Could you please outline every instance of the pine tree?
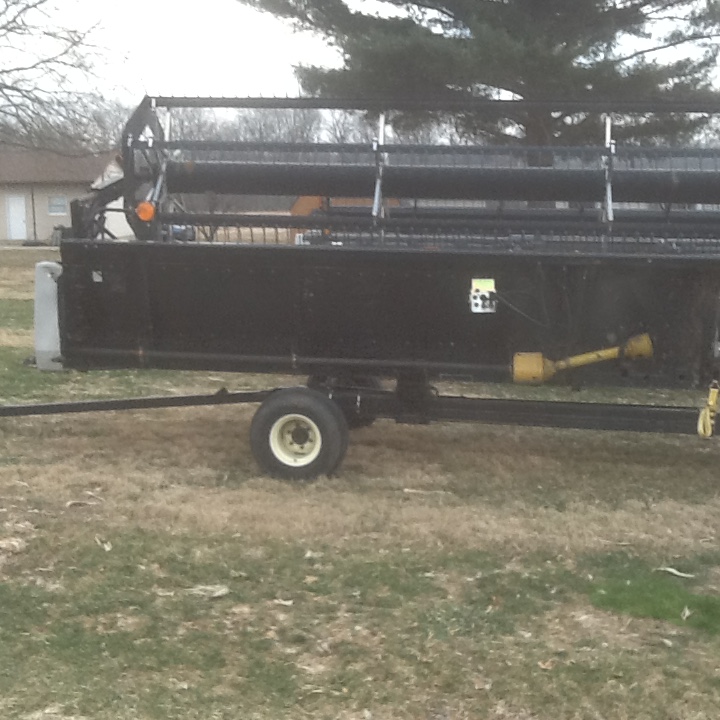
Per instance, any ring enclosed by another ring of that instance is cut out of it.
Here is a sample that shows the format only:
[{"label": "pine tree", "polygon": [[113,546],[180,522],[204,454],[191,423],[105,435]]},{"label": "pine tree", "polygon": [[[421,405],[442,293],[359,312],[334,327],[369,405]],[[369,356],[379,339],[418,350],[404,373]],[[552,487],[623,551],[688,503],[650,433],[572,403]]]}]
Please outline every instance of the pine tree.
[{"label": "pine tree", "polygon": [[[298,72],[304,90],[314,95],[356,97],[510,98],[532,100],[595,98],[624,100],[703,97],[713,94],[712,75],[719,55],[716,40],[720,33],[720,2],[716,0],[426,0],[419,2],[380,0],[371,4],[374,12],[362,10],[368,4],[351,0],[240,0],[319,33],[340,50],[344,65],[339,69],[301,67]],[[525,113],[499,119],[467,114],[457,119],[462,133],[501,142],[523,138],[527,144],[576,143],[591,135],[597,137],[599,119],[591,114]],[[628,138],[639,142],[690,135],[705,123],[707,118],[672,115],[627,119],[621,131]]]}]

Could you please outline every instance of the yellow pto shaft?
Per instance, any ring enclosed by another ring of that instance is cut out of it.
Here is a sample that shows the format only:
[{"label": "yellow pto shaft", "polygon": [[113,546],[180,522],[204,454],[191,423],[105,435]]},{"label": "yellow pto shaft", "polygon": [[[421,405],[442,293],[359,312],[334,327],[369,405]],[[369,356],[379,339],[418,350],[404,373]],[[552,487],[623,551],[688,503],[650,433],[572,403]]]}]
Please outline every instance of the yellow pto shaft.
[{"label": "yellow pto shaft", "polygon": [[630,359],[650,358],[653,354],[652,342],[648,334],[642,334],[630,338],[624,345],[602,349],[570,357],[556,361],[549,360],[540,353],[515,353],[513,360],[513,381],[517,383],[532,384],[539,384],[549,381],[557,372],[571,368],[575,368],[624,357]]}]

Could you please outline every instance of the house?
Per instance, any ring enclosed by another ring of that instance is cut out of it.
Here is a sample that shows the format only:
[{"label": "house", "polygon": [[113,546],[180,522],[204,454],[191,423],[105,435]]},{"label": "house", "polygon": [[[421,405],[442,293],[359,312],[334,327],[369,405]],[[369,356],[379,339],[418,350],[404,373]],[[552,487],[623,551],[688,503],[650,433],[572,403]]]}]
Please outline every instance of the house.
[{"label": "house", "polygon": [[45,242],[49,241],[56,226],[71,226],[70,203],[72,199],[89,193],[91,185],[105,169],[113,157],[113,153],[75,155],[70,153],[62,154],[43,149],[27,148],[0,143],[0,244],[33,241]]}]

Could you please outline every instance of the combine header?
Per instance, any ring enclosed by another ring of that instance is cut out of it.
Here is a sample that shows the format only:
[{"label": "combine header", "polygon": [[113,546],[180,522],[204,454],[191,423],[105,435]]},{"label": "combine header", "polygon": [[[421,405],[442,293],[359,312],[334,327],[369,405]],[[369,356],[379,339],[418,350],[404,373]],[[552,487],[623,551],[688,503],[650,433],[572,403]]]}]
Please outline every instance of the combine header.
[{"label": "combine header", "polygon": [[[264,400],[250,429],[253,450],[263,470],[286,477],[309,477],[336,470],[346,450],[348,426],[368,425],[376,416],[417,423],[440,419],[576,427],[695,432],[698,413],[692,408],[485,400],[437,396],[430,383],[440,377],[542,383],[571,372],[572,382],[694,386],[716,379],[720,352],[720,149],[622,146],[613,140],[613,119],[652,112],[713,113],[715,106],[520,102],[428,103],[302,99],[146,98],[131,117],[122,136],[122,179],[73,205],[74,239],[61,242],[61,265],[44,265],[39,269],[38,356],[48,365],[83,369],[143,367],[303,374],[309,387],[283,389],[262,395],[187,399],[187,404]],[[444,136],[432,144],[408,144],[389,140],[393,114],[419,112],[450,116],[516,117],[527,112],[594,113],[605,118],[605,130],[596,147],[543,147],[452,144]],[[376,139],[366,143],[233,141],[182,137],[174,122],[182,108],[214,108],[219,114],[244,110],[338,112],[360,110],[377,119]],[[120,197],[135,239],[120,242],[104,231],[109,206]],[[703,435],[712,435],[717,392],[713,392],[699,424]],[[163,406],[163,399],[122,401],[128,407]],[[79,403],[43,407],[43,412],[83,410]],[[280,199],[309,212],[279,213]]]}]

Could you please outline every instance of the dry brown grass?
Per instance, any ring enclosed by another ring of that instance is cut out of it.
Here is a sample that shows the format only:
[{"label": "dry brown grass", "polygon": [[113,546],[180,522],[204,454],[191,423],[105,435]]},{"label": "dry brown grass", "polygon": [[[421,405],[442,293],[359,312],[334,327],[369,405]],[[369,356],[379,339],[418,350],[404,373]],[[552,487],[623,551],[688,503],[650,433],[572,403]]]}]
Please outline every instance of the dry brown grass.
[{"label": "dry brown grass", "polygon": [[[59,252],[57,248],[18,248],[16,249],[1,249],[0,254],[0,300],[28,300],[33,298],[34,264],[44,260],[58,260]],[[0,346],[4,343],[0,339]]]},{"label": "dry brown grass", "polygon": [[[324,550],[325,556],[308,570],[300,587],[286,587],[278,597],[296,596],[323,576],[324,568],[360,551],[367,559],[404,549],[411,553],[483,551],[508,557],[507,573],[522,573],[539,553],[557,557],[571,568],[579,554],[623,549],[678,561],[678,556],[692,556],[715,547],[720,504],[716,496],[690,503],[678,487],[649,483],[646,498],[613,499],[615,484],[601,500],[582,483],[597,457],[609,452],[613,442],[633,442],[625,437],[578,433],[591,464],[578,466],[557,455],[568,435],[544,429],[505,433],[501,428],[456,426],[438,434],[431,428],[406,428],[383,422],[356,435],[343,476],[307,485],[281,483],[258,476],[245,440],[252,409],[227,407],[0,421],[0,507],[6,520],[3,536],[34,544],[42,537],[73,547],[94,547],[97,537],[117,545],[128,532],[148,531],[169,540],[186,534],[198,538],[237,537],[238,555],[263,562],[271,573],[276,543]],[[196,619],[179,621],[171,639],[180,646],[197,632],[211,636],[220,621],[224,643],[261,629],[270,653],[302,677],[297,703],[288,713],[259,708],[257,717],[308,717],[387,720],[485,718],[496,720],[588,720],[592,718],[710,720],[716,698],[696,692],[696,680],[716,675],[715,645],[689,639],[659,622],[627,618],[600,611],[579,599],[560,603],[546,612],[525,614],[511,636],[451,638],[419,645],[411,657],[387,654],[393,645],[415,646],[427,631],[420,626],[405,638],[392,639],[393,628],[403,617],[374,618],[369,625],[341,605],[312,632],[313,643],[299,647],[282,639],[312,627],[312,609],[240,597],[232,600],[225,611],[211,607]],[[150,632],[139,614],[120,610],[87,617],[83,628],[98,637]],[[369,714],[334,683],[350,671],[378,687]],[[417,663],[441,668],[449,662],[459,663],[459,689],[450,694],[418,675]],[[246,672],[242,655],[216,681],[213,699],[225,697],[228,707],[238,701],[232,678]],[[439,568],[437,582],[450,602],[462,608],[467,580]],[[32,567],[23,580],[60,599],[65,594],[63,580]],[[675,676],[671,694],[667,688],[668,641],[683,648],[682,663],[670,662]],[[564,494],[564,508],[548,506],[535,488],[540,477],[546,494]],[[182,688],[201,681],[179,667],[170,678]],[[483,461],[471,478],[459,478],[452,467],[477,464],[478,451]],[[164,568],[153,569],[160,603],[177,600],[164,597]],[[690,456],[680,441],[669,440],[665,451]],[[198,561],[212,553],[201,541],[196,550]],[[139,676],[133,682],[140,687],[151,679]],[[91,720],[112,716],[81,714]],[[5,551],[10,559],[24,549]],[[392,688],[392,702],[382,698]],[[636,710],[624,715],[623,704]]]},{"label": "dry brown grass", "polygon": [[[539,449],[563,445],[562,431],[522,430],[517,437],[504,437],[504,429],[460,426],[451,429],[462,441],[448,445],[447,432],[439,435],[430,428],[407,428],[384,422],[355,435],[342,476],[306,485],[285,484],[259,476],[246,443],[251,408],[212,408],[3,421],[17,462],[0,467],[0,489],[4,494],[23,486],[25,494],[44,498],[47,508],[64,514],[64,503],[100,488],[104,502],[91,508],[93,516],[108,526],[131,522],[142,527],[194,532],[239,532],[258,541],[272,540],[341,543],[367,538],[381,545],[421,545],[498,549],[516,553],[537,550],[573,553],[629,547],[661,553],[698,553],[715,545],[720,499],[714,495],[689,504],[683,494],[688,485],[647,484],[644,496],[618,497],[626,478],[608,478],[605,497],[583,485],[583,476],[594,470],[594,456],[606,453],[625,437],[583,433],[588,463],[568,464],[568,458],[541,455]],[[697,450],[668,439],[667,451],[691,454]],[[467,477],[458,477],[455,465],[471,468]],[[547,505],[546,498],[560,496],[559,506]]]},{"label": "dry brown grass", "polygon": [[32,347],[33,341],[33,332],[29,330],[13,330],[2,328],[0,328],[0,347],[24,348],[28,348]]},{"label": "dry brown grass", "polygon": [[548,613],[524,630],[528,636],[533,635],[543,637],[547,652],[562,653],[567,654],[569,648],[573,648],[579,638],[584,639],[584,645],[573,649],[566,659],[572,662],[589,653],[603,654],[609,657],[619,652],[637,652],[648,647],[659,647],[663,638],[668,638],[668,629],[665,624],[657,621],[634,618],[628,618],[599,610],[587,604],[567,604]]}]

